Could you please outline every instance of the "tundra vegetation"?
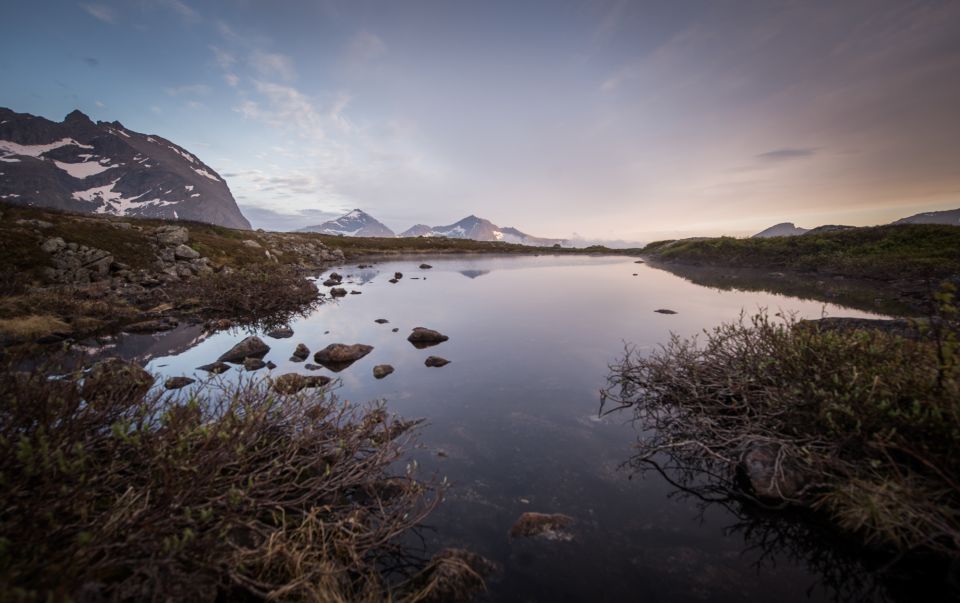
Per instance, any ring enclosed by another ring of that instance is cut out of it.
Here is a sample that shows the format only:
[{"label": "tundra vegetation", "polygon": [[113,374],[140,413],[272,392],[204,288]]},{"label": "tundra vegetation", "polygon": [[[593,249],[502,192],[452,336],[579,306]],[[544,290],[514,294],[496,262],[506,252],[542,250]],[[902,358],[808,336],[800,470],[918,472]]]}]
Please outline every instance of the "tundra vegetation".
[{"label": "tundra vegetation", "polygon": [[937,313],[925,321],[912,321],[910,329],[887,330],[827,321],[802,321],[763,313],[704,332],[703,339],[675,337],[650,355],[629,348],[612,370],[604,402],[632,410],[640,433],[634,465],[656,468],[679,484],[709,496],[733,496],[765,509],[806,509],[873,550],[930,556],[955,563],[960,556],[960,404],[960,323],[952,285],[937,294]]},{"label": "tundra vegetation", "polygon": [[194,389],[181,395],[160,395],[149,389],[154,378],[140,368],[115,361],[105,368],[51,379],[47,370],[20,372],[10,363],[0,374],[0,540],[0,599],[5,601],[62,600],[129,600],[428,601],[453,600],[483,587],[482,575],[491,568],[484,559],[462,550],[444,550],[429,561],[401,544],[399,537],[415,528],[439,502],[444,484],[435,479],[420,479],[414,463],[402,468],[403,453],[412,443],[415,424],[391,417],[380,403],[360,406],[343,403],[322,388],[281,396],[265,382],[248,381]]}]

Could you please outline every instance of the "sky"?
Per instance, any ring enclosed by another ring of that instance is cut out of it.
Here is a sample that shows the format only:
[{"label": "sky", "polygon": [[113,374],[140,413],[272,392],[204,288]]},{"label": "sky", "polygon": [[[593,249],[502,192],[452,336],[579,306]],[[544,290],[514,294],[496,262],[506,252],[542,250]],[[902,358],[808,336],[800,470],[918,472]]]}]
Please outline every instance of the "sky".
[{"label": "sky", "polygon": [[884,223],[913,213],[960,207],[960,1],[916,0],[760,0],[404,1],[232,0],[5,0],[0,25],[0,106],[60,121],[73,108],[136,131],[162,135],[193,152],[225,178],[242,210],[256,227],[284,229],[306,226],[359,207],[399,232],[417,223],[444,226],[471,214],[539,236],[642,241],[677,236],[750,234],[778,222],[863,225]]}]

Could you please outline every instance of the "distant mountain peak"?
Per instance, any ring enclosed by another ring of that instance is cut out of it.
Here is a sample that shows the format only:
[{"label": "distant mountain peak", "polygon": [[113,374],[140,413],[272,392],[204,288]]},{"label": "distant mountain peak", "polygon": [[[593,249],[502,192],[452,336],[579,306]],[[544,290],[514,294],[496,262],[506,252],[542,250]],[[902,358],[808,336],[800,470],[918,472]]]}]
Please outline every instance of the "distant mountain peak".
[{"label": "distant mountain peak", "polygon": [[801,235],[807,232],[807,229],[801,228],[796,226],[791,222],[783,222],[770,227],[756,234],[754,234],[752,238],[763,238],[787,236],[796,236]]},{"label": "distant mountain peak", "polygon": [[330,235],[362,237],[392,237],[396,236],[393,231],[367,213],[360,209],[353,209],[337,219],[328,221],[318,225],[308,226],[299,230],[306,232],[317,232]]},{"label": "distant mountain peak", "polygon": [[481,241],[498,241],[536,246],[550,246],[563,243],[563,239],[549,239],[531,236],[512,227],[502,228],[486,219],[472,214],[450,225],[430,227],[419,223],[397,236],[404,237],[441,237],[476,240]]}]

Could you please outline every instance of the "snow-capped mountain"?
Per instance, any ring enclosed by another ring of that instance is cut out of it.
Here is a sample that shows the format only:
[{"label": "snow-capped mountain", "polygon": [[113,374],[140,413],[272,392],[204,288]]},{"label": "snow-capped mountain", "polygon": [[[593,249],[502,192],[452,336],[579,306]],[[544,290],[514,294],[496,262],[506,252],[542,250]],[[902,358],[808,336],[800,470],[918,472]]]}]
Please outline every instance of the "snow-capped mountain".
[{"label": "snow-capped mountain", "polygon": [[0,107],[0,199],[19,204],[49,207],[78,212],[199,221],[235,228],[250,229],[250,224],[240,211],[225,181],[211,168],[190,152],[159,136],[141,134],[127,129],[118,122],[94,122],[79,111],[73,111],[60,123]]},{"label": "snow-capped mountain", "polygon": [[430,236],[466,239],[481,241],[500,241],[535,246],[550,246],[563,243],[563,239],[550,239],[531,236],[513,227],[500,227],[485,219],[471,215],[451,225],[429,227],[425,225],[418,224],[397,236],[403,237]]},{"label": "snow-capped mountain", "polygon": [[320,224],[299,229],[303,232],[316,232],[324,234],[333,235],[363,237],[392,237],[396,236],[394,232],[383,224],[362,210],[355,209],[340,217]]}]

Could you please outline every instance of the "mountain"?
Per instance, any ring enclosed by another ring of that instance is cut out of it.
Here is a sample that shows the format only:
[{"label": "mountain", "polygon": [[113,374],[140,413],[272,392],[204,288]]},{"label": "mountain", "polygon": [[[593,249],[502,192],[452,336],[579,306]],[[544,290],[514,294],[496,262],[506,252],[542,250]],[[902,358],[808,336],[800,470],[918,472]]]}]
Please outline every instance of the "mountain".
[{"label": "mountain", "polygon": [[328,221],[318,225],[302,228],[299,232],[316,232],[331,235],[362,237],[396,237],[395,233],[383,224],[362,210],[356,209],[334,220]]},{"label": "mountain", "polygon": [[927,212],[916,214],[893,222],[892,224],[937,224],[960,225],[960,209]]},{"label": "mountain", "polygon": [[803,236],[820,234],[828,232],[832,232],[855,229],[856,227],[845,225],[822,225],[809,230],[802,234],[805,235]]},{"label": "mountain", "polygon": [[796,227],[792,222],[785,222],[770,227],[752,236],[751,238],[762,238],[788,236],[796,236],[801,235],[807,232],[807,229]]},{"label": "mountain", "polygon": [[533,246],[550,246],[563,243],[563,239],[550,239],[531,236],[515,228],[509,227],[500,227],[485,219],[471,215],[451,225],[430,227],[418,224],[397,236],[404,237],[413,237],[417,236],[468,239],[480,241],[501,241]]},{"label": "mountain", "polygon": [[250,224],[240,211],[225,181],[212,169],[190,152],[159,136],[141,134],[127,129],[118,122],[94,122],[79,111],[72,111],[61,123],[0,107],[0,199],[23,205],[50,207],[74,212],[199,221],[233,228],[250,229]]}]

